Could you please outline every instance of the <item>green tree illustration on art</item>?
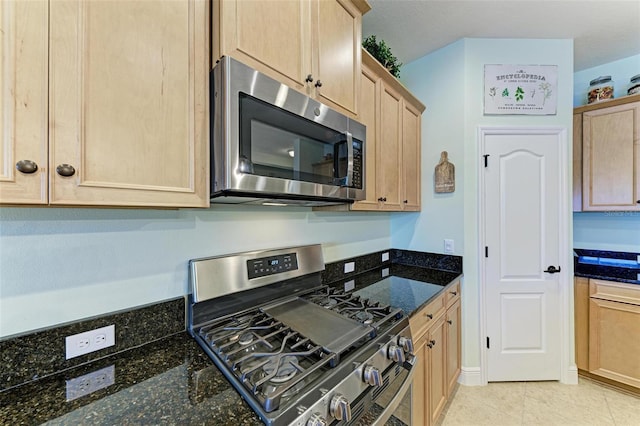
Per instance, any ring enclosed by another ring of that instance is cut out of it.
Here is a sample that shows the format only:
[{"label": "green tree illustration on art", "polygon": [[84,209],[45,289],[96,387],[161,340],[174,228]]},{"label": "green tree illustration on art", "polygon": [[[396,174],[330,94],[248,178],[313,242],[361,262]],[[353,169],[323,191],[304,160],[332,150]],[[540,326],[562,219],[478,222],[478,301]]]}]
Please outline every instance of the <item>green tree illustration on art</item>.
[{"label": "green tree illustration on art", "polygon": [[520,86],[518,86],[515,93],[515,97],[516,101],[520,101],[523,100],[525,92],[524,91]]},{"label": "green tree illustration on art", "polygon": [[502,93],[502,97],[507,97],[509,96],[509,92],[508,88],[505,88]]}]

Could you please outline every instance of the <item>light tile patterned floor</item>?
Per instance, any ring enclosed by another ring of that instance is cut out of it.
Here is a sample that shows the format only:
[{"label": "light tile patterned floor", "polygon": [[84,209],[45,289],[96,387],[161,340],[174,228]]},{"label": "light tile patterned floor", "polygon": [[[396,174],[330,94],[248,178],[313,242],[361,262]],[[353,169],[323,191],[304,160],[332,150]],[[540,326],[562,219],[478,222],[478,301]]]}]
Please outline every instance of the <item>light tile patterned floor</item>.
[{"label": "light tile patterned floor", "polygon": [[608,425],[619,426],[640,426],[640,398],[613,390],[581,377],[578,385],[564,385],[557,382],[531,382],[491,383],[487,386],[472,387],[458,386],[457,390],[437,423],[442,426],[473,426],[480,425],[503,426],[574,426]]}]

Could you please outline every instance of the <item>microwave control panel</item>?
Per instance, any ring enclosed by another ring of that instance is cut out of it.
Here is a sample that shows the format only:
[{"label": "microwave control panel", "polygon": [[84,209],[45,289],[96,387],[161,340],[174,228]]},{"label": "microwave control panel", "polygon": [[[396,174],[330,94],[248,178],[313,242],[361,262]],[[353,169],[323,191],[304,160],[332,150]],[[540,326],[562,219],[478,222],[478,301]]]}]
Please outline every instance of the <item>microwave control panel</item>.
[{"label": "microwave control panel", "polygon": [[362,190],[362,171],[363,167],[362,148],[362,142],[355,140],[353,142],[353,181],[351,186]]},{"label": "microwave control panel", "polygon": [[251,279],[296,270],[298,269],[297,257],[295,253],[294,253],[280,255],[248,260],[247,263],[248,278]]}]

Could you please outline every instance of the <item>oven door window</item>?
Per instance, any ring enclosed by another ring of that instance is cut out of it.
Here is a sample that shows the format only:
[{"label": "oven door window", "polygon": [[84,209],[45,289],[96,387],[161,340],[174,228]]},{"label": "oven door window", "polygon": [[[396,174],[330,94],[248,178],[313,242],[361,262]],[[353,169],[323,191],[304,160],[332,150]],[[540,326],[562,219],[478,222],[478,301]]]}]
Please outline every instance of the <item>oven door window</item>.
[{"label": "oven door window", "polygon": [[243,172],[262,176],[333,185],[340,185],[347,173],[347,144],[345,135],[297,115],[240,92],[240,164]]}]

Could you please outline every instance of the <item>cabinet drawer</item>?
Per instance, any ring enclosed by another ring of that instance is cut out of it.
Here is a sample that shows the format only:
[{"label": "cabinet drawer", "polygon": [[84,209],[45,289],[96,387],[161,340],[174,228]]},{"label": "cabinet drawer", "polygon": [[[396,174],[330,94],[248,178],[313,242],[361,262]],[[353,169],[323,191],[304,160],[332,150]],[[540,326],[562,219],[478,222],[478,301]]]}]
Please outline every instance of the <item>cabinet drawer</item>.
[{"label": "cabinet drawer", "polygon": [[445,308],[445,295],[442,291],[436,298],[423,308],[413,314],[409,319],[411,331],[414,338],[416,340],[422,336],[428,329],[431,325],[435,323],[438,318],[443,315]]},{"label": "cabinet drawer", "polygon": [[628,284],[594,279],[589,279],[589,291],[590,297],[600,299],[632,304],[635,305],[640,305],[640,286],[632,284]]},{"label": "cabinet drawer", "polygon": [[460,299],[460,281],[456,281],[456,282],[449,286],[445,291],[445,303],[447,308],[453,304]]}]

